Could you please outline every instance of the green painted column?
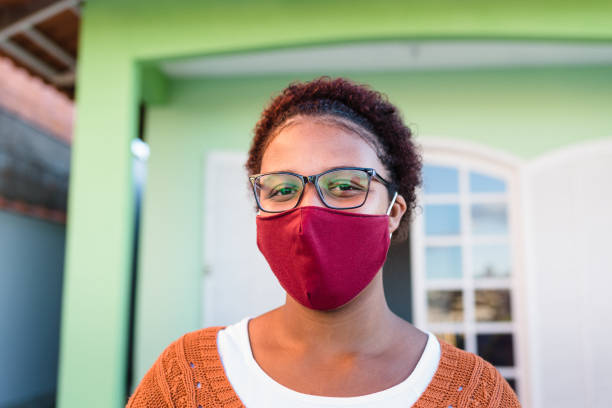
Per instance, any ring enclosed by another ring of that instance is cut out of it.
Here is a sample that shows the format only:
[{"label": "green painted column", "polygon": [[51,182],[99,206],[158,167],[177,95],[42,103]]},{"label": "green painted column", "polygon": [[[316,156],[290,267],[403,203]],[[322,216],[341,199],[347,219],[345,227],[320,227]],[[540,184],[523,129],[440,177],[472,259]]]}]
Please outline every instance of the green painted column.
[{"label": "green painted column", "polygon": [[111,43],[90,35],[85,26],[82,31],[77,89],[77,120],[72,151],[67,231],[67,245],[60,342],[60,360],[57,403],[59,407],[120,407],[124,403],[129,305],[133,227],[133,200],[130,144],[136,133],[139,74],[134,63],[128,58],[107,57],[112,54]]}]

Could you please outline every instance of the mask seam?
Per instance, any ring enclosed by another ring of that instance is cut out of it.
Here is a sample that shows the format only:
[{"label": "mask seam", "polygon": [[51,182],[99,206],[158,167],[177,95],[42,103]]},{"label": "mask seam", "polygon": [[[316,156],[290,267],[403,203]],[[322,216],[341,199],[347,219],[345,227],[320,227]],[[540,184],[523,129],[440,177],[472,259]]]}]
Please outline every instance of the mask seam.
[{"label": "mask seam", "polygon": [[299,234],[303,234],[303,214],[301,208],[299,210],[300,219],[299,230]]}]

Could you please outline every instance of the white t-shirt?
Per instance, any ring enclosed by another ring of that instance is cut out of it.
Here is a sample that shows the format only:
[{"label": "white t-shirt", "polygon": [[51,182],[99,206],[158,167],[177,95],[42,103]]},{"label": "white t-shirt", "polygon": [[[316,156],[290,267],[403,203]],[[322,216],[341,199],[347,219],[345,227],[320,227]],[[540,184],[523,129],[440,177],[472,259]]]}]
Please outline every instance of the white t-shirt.
[{"label": "white t-shirt", "polygon": [[400,383],[387,389],[366,395],[351,397],[334,397],[311,395],[298,392],[281,385],[265,373],[255,360],[253,356],[248,335],[248,321],[250,317],[244,319],[219,331],[217,336],[217,346],[226,375],[235,392],[247,408],[286,408],[341,407],[376,408],[382,407],[389,408],[405,408],[414,404],[425,390],[433,377],[440,359],[440,345],[437,339],[432,333],[428,332],[429,337],[424,351],[410,376]]}]

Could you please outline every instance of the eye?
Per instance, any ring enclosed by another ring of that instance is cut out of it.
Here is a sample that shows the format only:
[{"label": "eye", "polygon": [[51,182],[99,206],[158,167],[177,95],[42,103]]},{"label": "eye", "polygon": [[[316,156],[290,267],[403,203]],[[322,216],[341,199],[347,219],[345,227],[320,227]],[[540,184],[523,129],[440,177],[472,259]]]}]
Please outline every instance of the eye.
[{"label": "eye", "polygon": [[273,190],[270,195],[272,196],[277,195],[285,195],[295,193],[295,188],[286,186],[284,187],[278,187],[274,189]]},{"label": "eye", "polygon": [[295,195],[299,190],[297,186],[288,184],[280,184],[270,189],[267,195],[267,199],[273,199],[281,201],[284,200],[289,199]]},{"label": "eye", "polygon": [[327,184],[326,189],[331,193],[338,196],[347,195],[352,195],[352,194],[365,192],[366,188],[362,185],[354,180],[342,179],[335,179],[337,180],[332,180]]},{"label": "eye", "polygon": [[342,182],[334,182],[336,183],[331,183],[327,186],[329,190],[335,190],[333,189],[344,191],[356,189],[357,187],[351,184],[352,183]]}]

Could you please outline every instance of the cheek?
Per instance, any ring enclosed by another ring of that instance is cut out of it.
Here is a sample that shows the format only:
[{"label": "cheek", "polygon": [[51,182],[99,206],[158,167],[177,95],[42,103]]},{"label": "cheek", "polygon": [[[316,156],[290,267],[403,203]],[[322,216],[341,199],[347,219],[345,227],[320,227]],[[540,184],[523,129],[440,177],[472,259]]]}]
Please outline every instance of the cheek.
[{"label": "cheek", "polygon": [[359,213],[374,214],[383,214],[386,212],[389,201],[387,191],[383,188],[371,188],[368,194],[368,197],[365,203],[362,207],[356,209]]}]

